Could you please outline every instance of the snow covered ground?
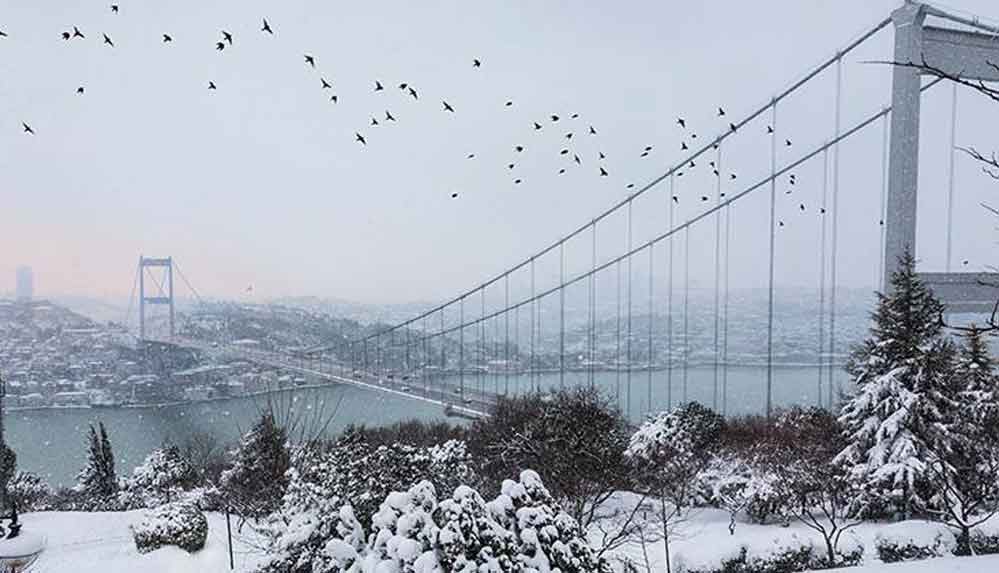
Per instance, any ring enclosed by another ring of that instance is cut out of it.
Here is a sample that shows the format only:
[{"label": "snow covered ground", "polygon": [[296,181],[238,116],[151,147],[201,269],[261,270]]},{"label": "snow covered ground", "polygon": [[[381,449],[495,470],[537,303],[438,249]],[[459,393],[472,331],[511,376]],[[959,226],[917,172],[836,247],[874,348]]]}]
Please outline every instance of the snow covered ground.
[{"label": "snow covered ground", "polygon": [[[22,515],[25,530],[43,534],[47,539],[46,549],[31,571],[35,573],[131,573],[139,571],[151,573],[222,572],[229,570],[225,517],[219,514],[208,514],[209,532],[205,548],[194,555],[170,546],[145,554],[137,553],[128,525],[139,521],[143,514],[142,510],[116,513],[47,512]],[[262,552],[253,545],[253,538],[248,528],[244,528],[242,534],[237,532],[235,519],[233,525],[235,571],[250,572],[263,556]]]},{"label": "snow covered ground", "polygon": [[951,557],[904,563],[886,564],[881,564],[832,570],[825,570],[829,573],[967,573],[993,573],[999,571],[999,555],[991,555],[976,557]]}]

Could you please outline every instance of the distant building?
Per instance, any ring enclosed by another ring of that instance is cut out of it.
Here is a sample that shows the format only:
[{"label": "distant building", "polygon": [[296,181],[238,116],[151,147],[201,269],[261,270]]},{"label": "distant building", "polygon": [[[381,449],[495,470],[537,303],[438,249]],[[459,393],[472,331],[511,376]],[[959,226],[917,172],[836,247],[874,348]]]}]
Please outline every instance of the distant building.
[{"label": "distant building", "polygon": [[30,266],[19,266],[16,270],[16,278],[15,297],[17,301],[24,302],[30,302],[33,298],[33,289],[34,285],[33,278],[33,272]]}]

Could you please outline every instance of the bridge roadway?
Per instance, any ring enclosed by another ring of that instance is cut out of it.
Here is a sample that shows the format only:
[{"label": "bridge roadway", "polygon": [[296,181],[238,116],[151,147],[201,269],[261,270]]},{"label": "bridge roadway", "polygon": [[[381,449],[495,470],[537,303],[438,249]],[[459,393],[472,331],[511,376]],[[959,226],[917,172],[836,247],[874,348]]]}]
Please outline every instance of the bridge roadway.
[{"label": "bridge roadway", "polygon": [[423,384],[424,380],[418,377],[404,381],[395,376],[391,378],[357,370],[347,377],[350,367],[341,363],[297,357],[286,354],[230,345],[217,345],[189,338],[175,337],[160,339],[146,339],[150,342],[194,349],[214,357],[245,360],[314,377],[333,383],[346,384],[372,391],[376,391],[440,406],[445,409],[445,414],[474,419],[487,416],[498,396],[488,392],[479,392],[467,385],[463,389],[452,383]]}]

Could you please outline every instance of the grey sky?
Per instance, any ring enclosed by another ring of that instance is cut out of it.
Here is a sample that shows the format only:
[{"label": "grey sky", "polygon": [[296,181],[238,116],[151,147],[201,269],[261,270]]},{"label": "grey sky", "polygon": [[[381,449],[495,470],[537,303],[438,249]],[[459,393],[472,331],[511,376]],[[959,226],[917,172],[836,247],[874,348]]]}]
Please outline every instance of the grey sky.
[{"label": "grey sky", "polygon": [[[383,2],[339,3],[313,1],[121,2],[121,13],[112,15],[105,3],[7,1],[0,13],[0,81],[0,276],[12,282],[17,264],[33,265],[39,293],[128,294],[138,255],[174,256],[202,294],[240,297],[251,283],[256,297],[305,294],[384,302],[443,298],[494,274],[579,225],[624,195],[627,182],[641,185],[680,159],[678,114],[704,139],[725,126],[714,112],[722,104],[733,119],[742,115],[899,5],[893,0],[730,2]],[[881,130],[877,126],[845,149],[841,157],[841,278],[844,285],[867,286],[875,279]],[[945,194],[950,86],[939,86],[925,99],[920,254],[929,268],[943,266],[941,208]],[[782,283],[807,285],[815,281],[818,218],[812,216],[821,190],[821,162],[802,169],[793,199],[781,197],[780,215],[789,225],[780,239]],[[955,257],[977,268],[992,261],[993,223],[976,205],[999,189],[960,157]],[[888,95],[888,70],[859,61],[890,58],[891,29],[844,63],[844,128],[883,105]],[[782,135],[795,140],[787,159],[832,135],[832,76],[792,100],[777,119]],[[764,276],[766,201],[761,193],[733,215],[733,286],[755,286]],[[997,111],[968,92],[961,96],[958,143],[994,149]],[[740,185],[754,181],[768,169],[767,140],[763,134],[742,137],[723,157],[724,171],[738,171]],[[692,258],[696,284],[711,282],[713,226],[695,232]],[[664,227],[665,204],[661,191],[636,214],[636,241]],[[704,171],[683,184],[678,219],[698,212],[700,195],[714,192]],[[585,163],[559,177],[566,131]],[[958,9],[999,18],[992,0],[950,0]],[[223,28],[235,34],[235,44],[220,54],[213,50]],[[87,40],[64,42],[58,34],[79,25]],[[582,266],[590,256],[587,238],[569,258]],[[610,177],[598,177],[597,151],[607,153]],[[387,109],[399,122],[370,128],[370,116],[382,119]],[[421,94],[417,103],[395,87],[410,82]],[[259,33],[262,16],[274,26],[274,38]],[[619,223],[608,223],[606,233],[624,238]],[[20,132],[23,120],[38,132],[33,138]],[[317,71],[302,61],[305,53],[316,56]],[[100,44],[105,31],[115,40],[114,49]],[[620,249],[601,240],[601,256]],[[334,83],[333,91],[320,89],[320,76]],[[365,134],[366,148],[354,142],[355,130]],[[444,98],[457,110],[452,116],[441,109]],[[645,145],[656,146],[649,158],[638,157]],[[553,113],[563,117],[558,125],[544,119]],[[373,94],[376,79],[387,89]]]}]

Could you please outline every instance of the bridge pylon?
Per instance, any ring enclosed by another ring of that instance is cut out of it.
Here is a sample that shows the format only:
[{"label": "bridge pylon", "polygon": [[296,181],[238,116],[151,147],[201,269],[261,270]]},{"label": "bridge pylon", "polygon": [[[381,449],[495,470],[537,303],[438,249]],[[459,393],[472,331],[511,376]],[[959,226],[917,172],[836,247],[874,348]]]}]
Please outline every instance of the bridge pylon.
[{"label": "bridge pylon", "polygon": [[[172,257],[160,258],[145,257],[140,255],[138,266],[139,284],[139,341],[146,341],[146,305],[169,305],[169,332],[172,339],[175,334],[175,315],[174,296],[173,263]],[[156,296],[146,296],[146,268],[165,268],[166,286],[156,283]]]}]

